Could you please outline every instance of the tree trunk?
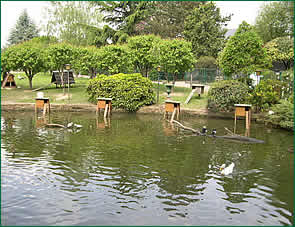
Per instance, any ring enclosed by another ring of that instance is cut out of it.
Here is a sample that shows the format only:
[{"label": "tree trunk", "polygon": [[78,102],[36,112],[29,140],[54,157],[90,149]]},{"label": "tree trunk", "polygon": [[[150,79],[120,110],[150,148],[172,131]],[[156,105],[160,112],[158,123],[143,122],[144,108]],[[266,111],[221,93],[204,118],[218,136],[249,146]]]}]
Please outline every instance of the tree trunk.
[{"label": "tree trunk", "polygon": [[169,83],[169,76],[167,72],[165,72],[165,76],[167,80],[167,83]]},{"label": "tree trunk", "polygon": [[28,78],[29,80],[29,84],[31,90],[32,88],[32,79],[34,77],[30,75]]},{"label": "tree trunk", "polygon": [[91,69],[91,77],[89,78],[93,79],[94,77],[94,71],[95,70]]},{"label": "tree trunk", "polygon": [[282,61],[285,67],[285,70],[288,70],[290,67],[290,62],[288,61],[283,61],[285,60]]}]

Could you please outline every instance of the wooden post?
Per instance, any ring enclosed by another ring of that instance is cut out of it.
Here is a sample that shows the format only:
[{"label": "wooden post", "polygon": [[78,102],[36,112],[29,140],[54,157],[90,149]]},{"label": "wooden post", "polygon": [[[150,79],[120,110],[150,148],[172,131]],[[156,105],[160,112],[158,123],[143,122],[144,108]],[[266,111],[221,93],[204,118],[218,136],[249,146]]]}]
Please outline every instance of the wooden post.
[{"label": "wooden post", "polygon": [[98,115],[100,108],[99,110],[99,106],[97,102],[96,113],[96,115]]},{"label": "wooden post", "polygon": [[44,103],[43,110],[43,117],[45,117],[47,108],[47,103]]},{"label": "wooden post", "polygon": [[104,116],[104,118],[106,118],[108,113],[108,108],[109,104],[107,103],[105,107]]},{"label": "wooden post", "polygon": [[35,101],[36,99],[35,107],[35,111],[36,115],[38,112],[38,108],[43,108],[43,116],[45,116],[46,112],[50,113],[50,103],[49,98],[36,98]]},{"label": "wooden post", "polygon": [[[245,117],[246,129],[247,130],[251,129],[250,128],[251,120],[251,105],[247,104],[235,104],[235,123],[234,128],[235,129],[236,129],[236,121],[238,116],[240,116]],[[234,129],[234,133],[235,133],[235,131]]]},{"label": "wooden post", "polygon": [[170,121],[172,122],[174,119],[176,113],[177,120],[178,118],[179,120],[180,108],[180,102],[168,100],[165,101],[165,106],[164,119],[168,117],[168,114],[169,112],[172,113],[172,116]]},{"label": "wooden post", "polygon": [[174,108],[170,122],[173,122],[176,112],[177,112],[177,108]]},{"label": "wooden post", "polygon": [[111,104],[112,98],[97,98],[98,102],[97,103],[96,112],[96,116],[99,112],[100,115],[100,109],[104,109],[104,117],[106,118],[108,116],[110,117],[112,109],[112,102]]},{"label": "wooden post", "polygon": [[177,120],[179,120],[180,110],[180,105],[181,104],[177,105]]},{"label": "wooden post", "polygon": [[237,117],[236,112],[235,111],[235,115],[234,128],[234,134],[235,132],[236,127],[236,123]]},{"label": "wooden post", "polygon": [[50,103],[48,99],[48,111],[49,115],[51,111]]},{"label": "wooden post", "polygon": [[249,111],[246,111],[246,128],[248,131],[249,127]]}]

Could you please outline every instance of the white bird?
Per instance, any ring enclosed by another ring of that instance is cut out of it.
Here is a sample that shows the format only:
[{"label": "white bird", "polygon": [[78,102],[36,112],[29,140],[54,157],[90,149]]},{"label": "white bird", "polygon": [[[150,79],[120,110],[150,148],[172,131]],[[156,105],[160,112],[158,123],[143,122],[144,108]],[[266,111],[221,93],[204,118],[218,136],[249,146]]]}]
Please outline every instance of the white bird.
[{"label": "white bird", "polygon": [[73,122],[69,122],[71,123],[68,123],[67,128],[69,128],[73,127],[74,123]]},{"label": "white bird", "polygon": [[231,163],[227,168],[225,164],[224,164],[220,167],[221,173],[221,174],[226,175],[228,175],[232,173],[233,171],[233,169],[235,165],[234,163]]}]

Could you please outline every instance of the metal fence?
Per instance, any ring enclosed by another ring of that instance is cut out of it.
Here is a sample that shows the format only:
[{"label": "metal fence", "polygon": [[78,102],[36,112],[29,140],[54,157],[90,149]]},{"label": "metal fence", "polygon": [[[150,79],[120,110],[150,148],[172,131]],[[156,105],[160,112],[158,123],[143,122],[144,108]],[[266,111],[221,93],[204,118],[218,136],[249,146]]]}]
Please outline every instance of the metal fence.
[{"label": "metal fence", "polygon": [[196,68],[194,71],[185,73],[184,78],[185,82],[188,83],[200,83],[205,84],[213,82],[217,80],[223,80],[224,78],[224,76],[219,69],[201,68]]},{"label": "metal fence", "polygon": [[205,84],[213,82],[217,80],[221,80],[225,79],[222,73],[219,69],[199,68],[197,68],[190,72],[180,73],[176,75],[168,73],[160,72],[160,74],[157,73],[159,72],[153,71],[151,72],[149,78],[152,80],[157,80],[159,75],[160,80],[166,80],[171,81],[175,80],[180,81],[185,81],[185,83],[200,83]]}]

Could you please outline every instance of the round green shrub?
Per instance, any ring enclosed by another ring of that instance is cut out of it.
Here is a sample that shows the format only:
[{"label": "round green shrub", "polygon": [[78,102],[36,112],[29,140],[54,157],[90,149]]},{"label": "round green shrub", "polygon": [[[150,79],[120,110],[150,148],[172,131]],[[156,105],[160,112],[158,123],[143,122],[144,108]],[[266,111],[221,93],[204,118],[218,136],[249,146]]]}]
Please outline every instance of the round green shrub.
[{"label": "round green shrub", "polygon": [[254,88],[253,92],[249,95],[249,99],[250,103],[256,106],[256,110],[261,111],[267,110],[268,109],[273,105],[278,103],[281,97],[281,94],[284,83],[280,81],[276,80],[266,79],[268,80],[263,80]]},{"label": "round green shrub", "polygon": [[234,104],[243,103],[245,103],[245,101],[248,95],[249,89],[249,87],[244,83],[242,83],[236,80],[223,80],[225,81],[221,81],[213,83],[210,88],[208,94],[208,108],[214,111],[232,111],[234,108]]},{"label": "round green shrub", "polygon": [[121,108],[126,110],[130,112],[135,112],[141,107],[145,105],[150,105],[154,103],[155,99],[155,95],[152,88],[153,86],[151,81],[138,73],[130,74],[125,74],[122,73],[109,76],[103,75],[99,75],[95,78],[90,80],[87,90],[89,97],[89,101],[93,103],[97,103],[97,98],[99,97],[112,98],[112,106],[115,108]]}]

